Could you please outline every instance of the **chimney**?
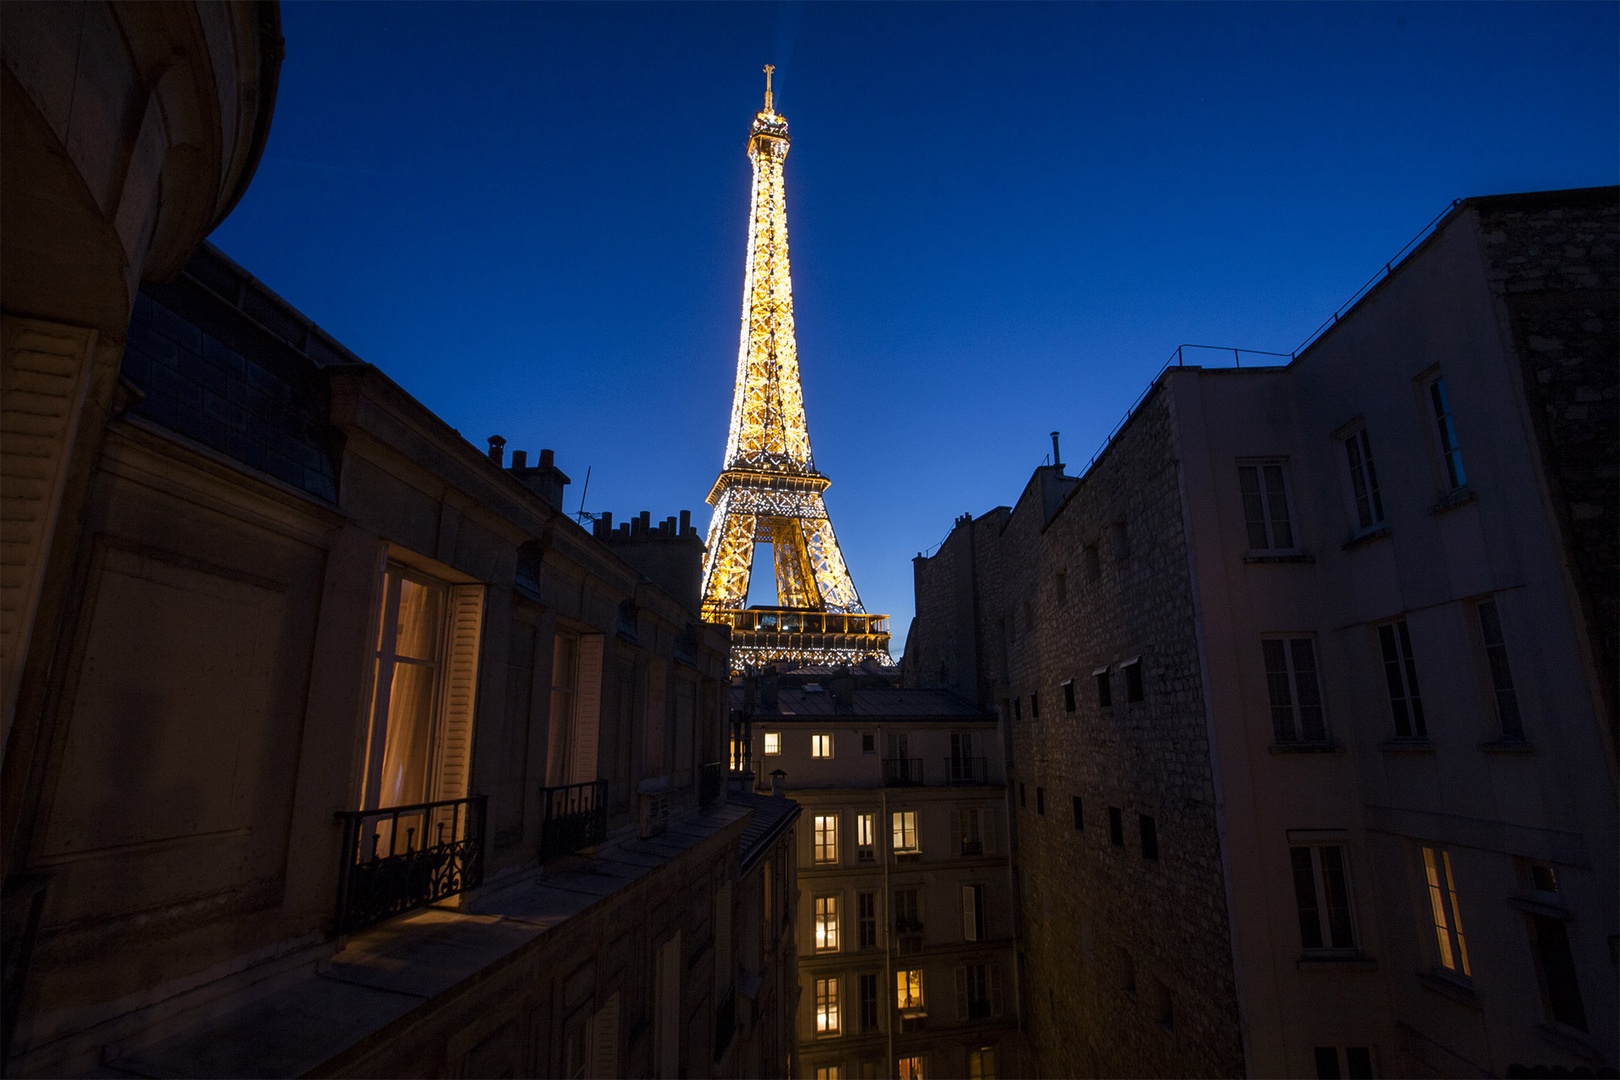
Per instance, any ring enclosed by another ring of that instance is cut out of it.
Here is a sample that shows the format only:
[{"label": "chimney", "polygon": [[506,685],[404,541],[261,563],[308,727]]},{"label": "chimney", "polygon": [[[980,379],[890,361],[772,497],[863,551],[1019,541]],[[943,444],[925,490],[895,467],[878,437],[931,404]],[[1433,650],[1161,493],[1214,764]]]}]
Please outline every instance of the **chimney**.
[{"label": "chimney", "polygon": [[488,455],[491,461],[499,467],[503,467],[503,457],[506,440],[499,434],[488,437]]},{"label": "chimney", "polygon": [[522,450],[514,450],[512,454],[511,467],[513,471],[521,471],[527,468],[527,452]]},{"label": "chimney", "polygon": [[554,468],[554,450],[547,448],[540,451],[538,462],[538,467],[543,468]]},{"label": "chimney", "polygon": [[771,775],[771,789],[773,797],[785,797],[785,780],[787,775],[784,770],[779,768],[772,771]]},{"label": "chimney", "polygon": [[1059,431],[1052,431],[1051,436],[1053,449],[1052,454],[1054,467],[1061,469],[1063,464],[1059,448]]}]

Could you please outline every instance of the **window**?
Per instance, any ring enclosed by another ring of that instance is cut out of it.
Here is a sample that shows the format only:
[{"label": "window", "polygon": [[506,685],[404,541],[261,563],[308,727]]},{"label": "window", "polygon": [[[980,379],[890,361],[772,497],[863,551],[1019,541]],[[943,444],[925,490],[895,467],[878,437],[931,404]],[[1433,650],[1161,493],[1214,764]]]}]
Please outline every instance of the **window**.
[{"label": "window", "polygon": [[857,862],[868,862],[875,861],[875,815],[871,813],[858,813],[855,818],[857,834]]},{"label": "window", "polygon": [[1407,622],[1403,619],[1377,627],[1382,654],[1386,684],[1389,695],[1396,737],[1422,739],[1427,737]]},{"label": "window", "polygon": [[875,747],[875,735],[872,733],[862,733],[862,750],[863,754],[872,754],[876,752]]},{"label": "window", "polygon": [[[1553,1022],[1583,1031],[1589,1031],[1565,919],[1543,912],[1530,912],[1527,917],[1546,1014]],[[1544,905],[1562,907],[1555,867],[1535,863],[1530,868],[1531,884]]]},{"label": "window", "polygon": [[833,754],[833,736],[829,733],[816,733],[811,736],[812,747],[812,758],[831,758]]},{"label": "window", "polygon": [[765,731],[763,737],[764,755],[772,756],[781,754],[781,732]]},{"label": "window", "polygon": [[899,1058],[897,1062],[896,1076],[901,1080],[925,1080],[924,1069],[924,1058],[921,1054]]},{"label": "window", "polygon": [[1012,698],[1013,718],[1015,722],[1021,722],[1021,699],[1016,696]]},{"label": "window", "polygon": [[918,844],[918,810],[904,810],[892,812],[892,838],[893,848],[897,857],[915,856],[921,853]]},{"label": "window", "polygon": [[1098,708],[1108,708],[1112,706],[1112,700],[1109,671],[1106,666],[1095,670],[1093,674],[1096,681]]},{"label": "window", "polygon": [[981,855],[984,851],[982,810],[978,808],[965,808],[953,812],[957,819],[957,828],[960,854],[967,856]]},{"label": "window", "polygon": [[920,951],[922,947],[923,924],[920,918],[918,889],[913,888],[894,890],[894,919],[900,954],[906,954]]},{"label": "window", "polygon": [[968,1075],[969,1080],[997,1080],[996,1052],[994,1046],[985,1046],[969,1050],[967,1055]]},{"label": "window", "polygon": [[1139,814],[1139,830],[1141,851],[1143,858],[1152,861],[1157,861],[1159,856],[1156,820],[1153,816],[1145,814]]},{"label": "window", "polygon": [[1295,547],[1281,463],[1260,463],[1239,466],[1240,487],[1247,530],[1249,550],[1290,550]]},{"label": "window", "polygon": [[896,971],[896,993],[897,1007],[903,1017],[910,1018],[926,1015],[926,1010],[922,969],[902,969]]},{"label": "window", "polygon": [[876,894],[872,892],[859,892],[857,896],[857,916],[858,948],[864,949],[877,947],[877,931]]},{"label": "window", "polygon": [[1476,609],[1492,686],[1492,690],[1501,738],[1510,741],[1518,741],[1524,738],[1523,726],[1507,654],[1496,600],[1485,600],[1477,604]]},{"label": "window", "polygon": [[1036,720],[1039,716],[1039,707],[1038,694],[1034,692],[1030,693],[1031,711],[1031,718]]},{"label": "window", "polygon": [[813,858],[815,863],[835,863],[839,861],[838,840],[838,814],[818,814],[813,816]]},{"label": "window", "polygon": [[1308,952],[1333,950],[1353,951],[1356,947],[1346,872],[1344,847],[1337,845],[1320,846],[1294,846],[1290,851],[1302,948]]},{"label": "window", "polygon": [[816,1066],[815,1071],[815,1080],[840,1080],[841,1075],[839,1065],[828,1065]]},{"label": "window", "polygon": [[1073,823],[1075,831],[1082,831],[1084,826],[1083,807],[1081,797],[1077,795],[1071,797],[1072,805]]},{"label": "window", "polygon": [[1445,468],[1448,490],[1456,490],[1467,485],[1467,476],[1461,458],[1457,435],[1452,419],[1448,395],[1443,377],[1434,379],[1428,386],[1428,395],[1436,426],[1437,444]]},{"label": "window", "polygon": [[1314,1047],[1317,1080],[1371,1080],[1373,1075],[1370,1050],[1366,1047]]},{"label": "window", "polygon": [[1123,820],[1122,808],[1109,806],[1109,824],[1110,842],[1112,846],[1124,847]]},{"label": "window", "polygon": [[1312,638],[1265,638],[1262,644],[1275,739],[1279,745],[1303,742],[1324,743],[1327,739],[1325,722]]},{"label": "window", "polygon": [[969,942],[977,942],[985,939],[985,918],[983,906],[984,890],[983,885],[962,885],[961,889],[963,916],[963,940]]},{"label": "window", "polygon": [[815,926],[814,949],[817,953],[828,952],[836,952],[840,950],[839,905],[839,897],[835,895],[814,897],[814,912]]},{"label": "window", "polygon": [[1067,592],[1066,571],[1060,569],[1055,576],[1055,589],[1058,602],[1061,603],[1065,602],[1067,598]]},{"label": "window", "polygon": [[875,973],[859,975],[859,1023],[861,1032],[873,1032],[879,1029],[879,976]]},{"label": "window", "polygon": [[1128,703],[1134,703],[1143,702],[1145,695],[1141,666],[1139,658],[1134,658],[1121,664],[1126,687],[1126,699]]},{"label": "window", "polygon": [[1073,680],[1066,680],[1061,684],[1063,692],[1065,711],[1072,713],[1076,711],[1076,700],[1074,691]]},{"label": "window", "polygon": [[950,782],[974,782],[983,780],[982,768],[974,756],[973,737],[970,732],[952,734],[950,738],[950,756],[948,760],[949,778]]},{"label": "window", "polygon": [[1000,964],[965,964],[956,968],[958,1020],[984,1019],[1001,1013]]},{"label": "window", "polygon": [[841,1034],[841,1011],[838,978],[815,979],[817,1035],[823,1037],[837,1036]]},{"label": "window", "polygon": [[1036,797],[1037,811],[1038,815],[1044,816],[1045,810],[1045,804],[1044,787],[1037,785],[1036,792]]},{"label": "window", "polygon": [[1094,543],[1084,546],[1082,553],[1085,577],[1088,582],[1096,582],[1100,576],[1100,561],[1098,545]]},{"label": "window", "polygon": [[[466,797],[473,712],[471,696],[476,674],[484,592],[482,586],[449,585],[390,561],[386,566],[373,655],[372,707],[362,787],[362,808],[371,809]],[[595,722],[587,733],[577,731],[579,748],[567,748],[595,780]]]},{"label": "window", "polygon": [[1122,519],[1113,523],[1110,527],[1111,554],[1116,561],[1125,562],[1130,558],[1131,551],[1129,534],[1126,521]]},{"label": "window", "polygon": [[1424,846],[1421,851],[1436,943],[1436,953],[1439,967],[1453,975],[1472,979],[1449,853],[1445,850]]},{"label": "window", "polygon": [[1384,514],[1368,436],[1365,427],[1359,427],[1344,440],[1359,530],[1369,529],[1384,523]]}]

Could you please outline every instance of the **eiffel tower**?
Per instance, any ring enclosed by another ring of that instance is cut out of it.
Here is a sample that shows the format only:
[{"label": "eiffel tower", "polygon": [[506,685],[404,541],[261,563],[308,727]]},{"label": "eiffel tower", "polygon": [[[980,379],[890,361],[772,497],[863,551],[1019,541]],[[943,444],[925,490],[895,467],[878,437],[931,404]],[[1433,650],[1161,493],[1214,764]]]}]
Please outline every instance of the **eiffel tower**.
[{"label": "eiffel tower", "polygon": [[[823,501],[830,480],[815,470],[806,423],[795,340],[782,165],[789,149],[787,120],[774,110],[771,77],[775,66],[767,65],[764,108],[754,117],[746,150],[753,166],[751,209],[735,392],[724,467],[706,500],[715,508],[708,534],[702,590],[702,619],[731,626],[733,673],[779,661],[813,665],[853,664],[872,657],[888,665],[888,615],[866,614],[848,572]],[[771,544],[778,605],[746,607],[756,542]]]}]

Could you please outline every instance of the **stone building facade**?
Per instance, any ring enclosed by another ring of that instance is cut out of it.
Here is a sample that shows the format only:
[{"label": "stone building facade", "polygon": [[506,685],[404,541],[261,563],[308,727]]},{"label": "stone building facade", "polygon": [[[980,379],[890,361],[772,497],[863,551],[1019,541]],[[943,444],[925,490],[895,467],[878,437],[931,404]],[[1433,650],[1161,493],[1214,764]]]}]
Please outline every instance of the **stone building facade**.
[{"label": "stone building facade", "polygon": [[1616,413],[1617,192],[1603,189],[1469,200],[1286,368],[1164,370],[1083,477],[1039,468],[1015,506],[961,519],[936,555],[916,561],[917,615],[904,655],[908,683],[953,686],[1000,710],[1011,730],[1015,854],[1027,955],[1024,990],[1028,1071],[1041,1075],[1501,1075],[1538,1067],[1613,1069],[1616,1063],[1616,762],[1612,715],[1614,546]]},{"label": "stone building facade", "polygon": [[740,766],[766,787],[785,789],[803,808],[797,847],[798,1075],[815,1078],[972,1076],[979,1080],[1023,1074],[1019,1043],[1014,894],[1010,868],[1002,729],[995,714],[945,690],[898,688],[892,672],[863,667],[749,675],[733,686],[733,732]]}]

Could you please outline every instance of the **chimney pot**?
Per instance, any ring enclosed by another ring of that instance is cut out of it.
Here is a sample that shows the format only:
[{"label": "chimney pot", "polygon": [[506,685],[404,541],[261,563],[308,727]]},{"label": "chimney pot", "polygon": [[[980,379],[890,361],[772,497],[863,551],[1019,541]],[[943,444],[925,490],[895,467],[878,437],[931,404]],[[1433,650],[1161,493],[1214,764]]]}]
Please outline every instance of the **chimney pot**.
[{"label": "chimney pot", "polygon": [[539,454],[538,465],[542,468],[549,468],[554,467],[554,451],[551,449],[542,449]]},{"label": "chimney pot", "polygon": [[515,471],[519,471],[525,469],[527,465],[527,452],[522,450],[514,450],[512,454],[511,463],[511,468]]},{"label": "chimney pot", "polygon": [[1050,433],[1052,441],[1053,451],[1053,465],[1060,468],[1063,464],[1059,448],[1059,431],[1054,431]]},{"label": "chimney pot", "polygon": [[503,457],[506,440],[498,434],[488,437],[488,453],[490,460],[498,466],[503,465]]}]

